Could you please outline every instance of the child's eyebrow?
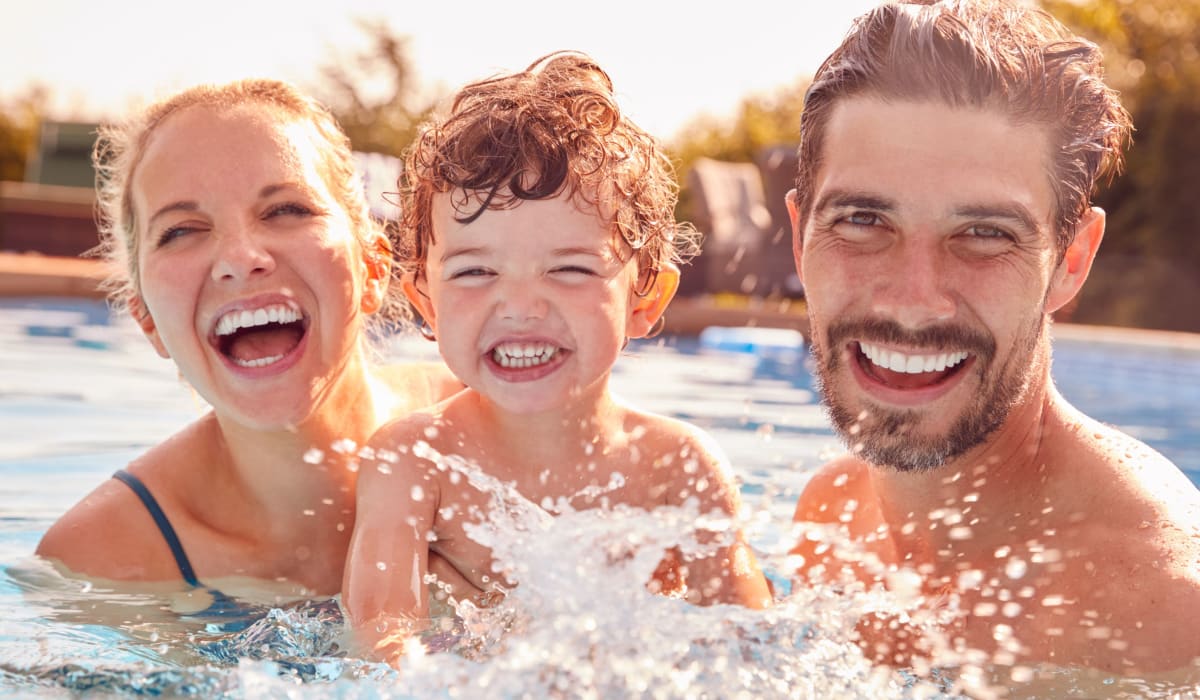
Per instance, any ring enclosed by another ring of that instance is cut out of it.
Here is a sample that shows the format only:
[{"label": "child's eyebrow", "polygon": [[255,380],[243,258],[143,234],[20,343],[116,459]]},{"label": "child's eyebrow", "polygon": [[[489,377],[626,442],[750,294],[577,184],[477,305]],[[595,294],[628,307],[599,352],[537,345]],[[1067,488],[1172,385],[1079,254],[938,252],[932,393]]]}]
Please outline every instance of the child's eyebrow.
[{"label": "child's eyebrow", "polygon": [[455,257],[469,255],[484,254],[488,249],[484,246],[465,246],[463,247],[453,248],[448,250],[439,258],[439,262],[443,264]]},{"label": "child's eyebrow", "polygon": [[550,251],[555,256],[586,255],[607,259],[607,254],[608,250],[604,248],[599,249],[590,247],[579,246],[559,248]]}]

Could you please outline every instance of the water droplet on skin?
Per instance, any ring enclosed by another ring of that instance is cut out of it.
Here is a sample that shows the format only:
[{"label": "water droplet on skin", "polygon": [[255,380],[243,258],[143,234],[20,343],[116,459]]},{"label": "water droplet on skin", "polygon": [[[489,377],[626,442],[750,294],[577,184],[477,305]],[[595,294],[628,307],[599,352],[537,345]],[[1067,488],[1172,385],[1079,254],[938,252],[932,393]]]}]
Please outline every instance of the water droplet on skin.
[{"label": "water droplet on skin", "polygon": [[440,434],[436,426],[429,426],[424,429],[424,434],[427,439],[435,439]]},{"label": "water droplet on skin", "polygon": [[1023,559],[1014,556],[1009,559],[1005,566],[1005,573],[1007,577],[1014,580],[1022,578],[1026,573],[1028,568],[1026,563]]},{"label": "water droplet on skin", "polygon": [[315,516],[316,512],[312,509],[304,509],[301,513],[305,516]]},{"label": "water droplet on skin", "polygon": [[[387,564],[382,561],[376,561],[376,567],[379,571],[384,572],[387,570]],[[382,631],[384,630],[379,630]]]},{"label": "water droplet on skin", "polygon": [[834,479],[833,484],[834,487],[841,487],[845,485],[848,481],[848,474],[840,474]]},{"label": "water droplet on skin", "polygon": [[303,454],[303,461],[309,464],[313,464],[313,465],[321,463],[324,458],[324,454],[322,450],[315,448],[310,448]]},{"label": "water droplet on skin", "polygon": [[1002,613],[1005,617],[1014,618],[1020,614],[1022,607],[1018,602],[1011,601],[1004,604],[1002,608]]},{"label": "water droplet on skin", "polygon": [[357,443],[354,441],[347,438],[343,438],[338,440],[337,440],[331,445],[331,449],[339,454],[350,455],[356,451],[357,447]]},{"label": "water droplet on skin", "polygon": [[345,524],[340,522],[336,524],[335,528],[337,532],[343,532],[345,529]]},{"label": "water droplet on skin", "polygon": [[423,501],[424,497],[424,491],[422,487],[418,485],[414,485],[411,489],[410,495],[412,500],[418,502]]}]

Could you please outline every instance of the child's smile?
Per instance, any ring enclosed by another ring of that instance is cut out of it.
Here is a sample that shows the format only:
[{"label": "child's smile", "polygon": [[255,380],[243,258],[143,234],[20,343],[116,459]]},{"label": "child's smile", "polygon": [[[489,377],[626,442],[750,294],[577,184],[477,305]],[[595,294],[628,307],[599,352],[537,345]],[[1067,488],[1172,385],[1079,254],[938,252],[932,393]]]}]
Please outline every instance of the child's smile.
[{"label": "child's smile", "polygon": [[433,204],[435,239],[430,247],[425,275],[410,296],[435,330],[441,354],[454,374],[494,403],[521,414],[561,409],[580,396],[602,397],[609,373],[626,338],[635,263],[622,260],[614,250],[609,226],[594,209],[562,195],[544,200],[527,200],[512,208],[488,210],[470,223],[457,222],[451,194],[437,196]]}]

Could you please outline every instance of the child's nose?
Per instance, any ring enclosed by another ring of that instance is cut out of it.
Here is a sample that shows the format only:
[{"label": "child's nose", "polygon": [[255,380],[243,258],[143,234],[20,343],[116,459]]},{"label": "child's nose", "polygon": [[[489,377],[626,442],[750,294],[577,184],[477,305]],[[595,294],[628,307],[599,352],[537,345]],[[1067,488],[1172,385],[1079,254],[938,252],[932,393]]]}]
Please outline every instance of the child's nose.
[{"label": "child's nose", "polygon": [[544,319],[548,313],[549,305],[548,301],[537,285],[526,281],[514,281],[501,290],[501,297],[498,304],[501,317],[507,320],[523,321]]}]

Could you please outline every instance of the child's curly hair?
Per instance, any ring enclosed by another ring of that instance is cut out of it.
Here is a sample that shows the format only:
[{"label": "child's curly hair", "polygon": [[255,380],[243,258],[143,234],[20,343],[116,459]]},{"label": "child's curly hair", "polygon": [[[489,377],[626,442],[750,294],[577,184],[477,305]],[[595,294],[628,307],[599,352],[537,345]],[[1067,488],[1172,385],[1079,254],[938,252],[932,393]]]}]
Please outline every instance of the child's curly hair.
[{"label": "child's curly hair", "polygon": [[460,223],[471,223],[487,210],[517,207],[521,201],[547,199],[565,192],[612,218],[614,244],[620,252],[638,256],[638,294],[647,292],[664,265],[684,263],[698,252],[697,234],[690,225],[677,223],[673,215],[678,193],[673,167],[655,139],[622,115],[614,99],[611,78],[590,56],[574,52],[561,52],[542,57],[521,72],[469,84],[456,95],[449,117],[429,121],[408,150],[400,186],[402,212],[400,262],[407,272],[420,277],[434,236],[431,214],[433,196],[457,190],[476,195],[454,200]]}]

